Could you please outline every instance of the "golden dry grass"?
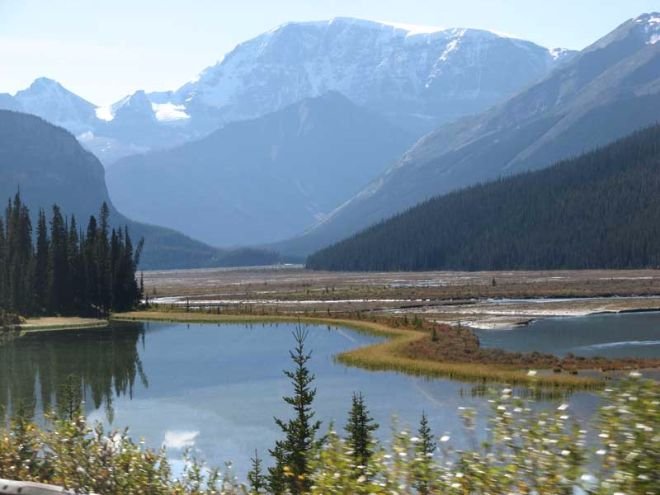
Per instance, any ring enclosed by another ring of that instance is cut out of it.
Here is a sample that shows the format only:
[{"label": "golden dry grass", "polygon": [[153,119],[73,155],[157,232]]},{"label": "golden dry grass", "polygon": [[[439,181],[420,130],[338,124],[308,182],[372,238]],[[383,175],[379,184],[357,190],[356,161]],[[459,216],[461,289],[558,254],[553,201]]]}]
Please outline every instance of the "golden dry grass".
[{"label": "golden dry grass", "polygon": [[99,328],[108,326],[108,320],[91,318],[71,317],[42,317],[40,318],[27,318],[19,325],[19,330],[24,333],[31,333],[51,331],[95,328]]}]

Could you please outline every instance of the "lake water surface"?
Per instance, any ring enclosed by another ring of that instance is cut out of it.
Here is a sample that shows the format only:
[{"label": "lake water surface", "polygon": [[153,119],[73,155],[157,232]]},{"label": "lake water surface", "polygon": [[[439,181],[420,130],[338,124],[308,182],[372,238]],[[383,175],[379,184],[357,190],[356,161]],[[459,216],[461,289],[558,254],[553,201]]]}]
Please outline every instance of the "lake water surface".
[{"label": "lake water surface", "polygon": [[[288,352],[292,345],[294,324],[216,325],[157,323],[120,324],[101,330],[31,335],[0,345],[0,407],[10,408],[20,402],[32,404],[38,418],[43,409],[56,403],[61,386],[74,376],[85,391],[86,408],[91,419],[109,422],[115,427],[129,426],[132,436],[142,438],[152,447],[166,446],[173,461],[178,463],[185,448],[191,448],[199,457],[218,467],[230,459],[243,469],[256,448],[264,455],[280,435],[273,421],[273,416],[286,417],[288,410],[280,398],[292,391],[281,370],[291,367]],[[373,416],[381,425],[381,437],[389,439],[392,416],[397,415],[403,424],[415,426],[422,412],[426,412],[436,435],[449,434],[454,445],[461,446],[466,440],[458,411],[458,406],[472,406],[485,413],[489,407],[486,398],[472,395],[473,385],[448,380],[419,378],[390,372],[371,372],[338,364],[332,359],[338,352],[380,341],[378,337],[340,328],[310,326],[306,346],[314,352],[309,366],[317,377],[318,394],[315,407],[326,428],[333,419],[341,429],[354,391],[363,392]],[[593,394],[579,393],[569,398],[574,414],[585,417],[593,413],[598,400]],[[564,343],[558,338],[547,340],[539,350],[561,352],[576,345]],[[544,403],[542,407],[556,407],[558,400]],[[641,315],[626,315],[622,321],[632,320]],[[505,334],[494,330],[492,338]],[[524,331],[535,333],[534,325]]]},{"label": "lake water surface", "polygon": [[612,358],[627,357],[644,357],[651,358],[660,356],[660,312],[637,313],[603,314],[575,317],[548,318],[532,322],[528,325],[506,330],[477,330],[482,346],[496,347],[514,351],[527,352],[536,351],[561,355],[572,354],[586,356],[603,356]]}]

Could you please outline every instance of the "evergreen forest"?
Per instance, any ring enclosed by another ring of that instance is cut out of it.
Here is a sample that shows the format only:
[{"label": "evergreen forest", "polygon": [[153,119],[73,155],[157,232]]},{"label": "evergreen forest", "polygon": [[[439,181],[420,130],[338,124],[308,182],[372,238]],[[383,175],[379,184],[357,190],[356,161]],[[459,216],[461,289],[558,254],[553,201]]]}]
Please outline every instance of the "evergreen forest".
[{"label": "evergreen forest", "polygon": [[97,217],[91,215],[86,228],[80,228],[74,216],[66,217],[56,204],[48,216],[45,211],[40,210],[37,215],[36,229],[33,230],[31,213],[18,193],[8,203],[4,217],[0,219],[0,312],[31,316],[54,315],[104,316],[113,311],[126,311],[136,306],[142,298],[142,288],[136,277],[143,241],[134,246],[127,228],[111,229],[109,222],[109,206],[104,202]]},{"label": "evergreen forest", "polygon": [[540,269],[652,268],[660,266],[660,125],[656,125],[599,149],[541,170],[504,178],[431,199],[407,211],[310,256],[307,261],[307,268],[322,270],[386,271]]}]

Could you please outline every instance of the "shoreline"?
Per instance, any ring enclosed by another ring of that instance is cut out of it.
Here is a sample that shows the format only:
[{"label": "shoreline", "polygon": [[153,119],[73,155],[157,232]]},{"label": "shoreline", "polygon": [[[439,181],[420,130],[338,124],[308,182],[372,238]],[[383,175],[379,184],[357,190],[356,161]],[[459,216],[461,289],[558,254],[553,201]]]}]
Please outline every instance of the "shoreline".
[{"label": "shoreline", "polygon": [[88,330],[108,327],[110,323],[109,319],[86,318],[72,317],[44,317],[42,318],[28,318],[25,322],[15,326],[13,331],[17,332],[23,335],[61,331],[80,330]]},{"label": "shoreline", "polygon": [[660,308],[639,308],[635,309],[608,310],[589,312],[578,314],[557,314],[543,315],[517,321],[513,321],[509,323],[494,324],[491,326],[480,326],[477,324],[465,323],[466,326],[474,330],[490,331],[511,330],[532,325],[533,323],[549,319],[580,318],[603,315],[617,315],[630,314],[653,313],[660,313]]},{"label": "shoreline", "polygon": [[292,299],[288,297],[279,298],[274,290],[270,298],[241,297],[233,299],[210,294],[173,295],[155,298],[150,301],[153,306],[163,311],[181,311],[186,310],[203,311],[220,310],[226,313],[240,313],[248,307],[270,314],[326,314],[348,314],[358,311],[365,314],[411,316],[418,314],[435,323],[469,327],[476,330],[505,330],[529,325],[535,321],[548,318],[580,317],[601,314],[618,314],[638,312],[660,312],[660,297],[653,295],[623,295],[615,294],[594,297],[570,296],[497,297],[458,299],[410,298],[335,299],[329,294],[319,297]]},{"label": "shoreline", "polygon": [[[612,375],[630,369],[626,363],[617,363],[622,368],[598,369],[583,368],[555,370],[531,363],[529,368],[509,363],[432,359],[408,354],[406,350],[417,345],[423,345],[430,335],[429,324],[449,324],[422,313],[416,316],[417,322],[394,316],[358,313],[336,315],[320,313],[300,315],[295,313],[270,313],[264,310],[260,314],[214,313],[197,310],[191,311],[154,309],[113,314],[107,319],[52,317],[29,319],[14,330],[16,336],[22,336],[32,334],[105,328],[114,322],[157,321],[179,323],[251,323],[274,322],[340,326],[385,337],[385,341],[347,351],[335,356],[336,360],[346,365],[376,371],[393,371],[419,376],[438,377],[478,383],[492,382],[570,390],[601,388]],[[659,311],[651,308],[637,308],[615,311],[602,311],[564,317],[579,317],[601,314],[621,314]],[[564,315],[544,315],[516,323],[509,320],[506,329],[530,325],[539,319],[563,317]],[[498,331],[498,328],[474,327],[464,320],[449,326],[474,330]]]},{"label": "shoreline", "polygon": [[[320,324],[345,326],[354,330],[366,332],[387,337],[384,342],[350,350],[335,356],[336,360],[346,365],[374,371],[393,371],[418,376],[445,378],[478,383],[494,382],[568,390],[585,390],[601,388],[605,383],[607,375],[597,370],[581,370],[585,375],[558,373],[543,369],[533,373],[528,369],[515,368],[510,365],[481,363],[434,361],[404,356],[401,352],[403,348],[429,337],[428,331],[406,328],[397,328],[382,322],[356,319],[348,317],[303,316],[289,315],[238,315],[167,311],[138,311],[111,315],[111,321],[155,321],[179,323],[233,323],[270,322]],[[593,377],[594,371],[602,376]]]}]

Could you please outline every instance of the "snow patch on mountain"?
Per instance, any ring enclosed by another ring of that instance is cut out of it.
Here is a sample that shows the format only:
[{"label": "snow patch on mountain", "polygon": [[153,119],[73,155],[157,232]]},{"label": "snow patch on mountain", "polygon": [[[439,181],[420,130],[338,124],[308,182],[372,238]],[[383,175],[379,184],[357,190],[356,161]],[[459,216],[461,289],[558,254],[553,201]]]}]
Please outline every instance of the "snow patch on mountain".
[{"label": "snow patch on mountain", "polygon": [[151,106],[154,112],[156,119],[160,122],[171,122],[175,121],[186,120],[190,118],[190,115],[186,113],[185,106],[180,104],[178,105],[170,102],[168,103],[152,103]]},{"label": "snow patch on mountain", "polygon": [[114,114],[112,110],[112,105],[107,106],[103,106],[95,108],[95,114],[98,119],[104,121],[108,122],[114,120]]},{"label": "snow patch on mountain", "polygon": [[634,20],[635,24],[641,25],[644,34],[647,39],[646,45],[654,45],[660,41],[660,13],[650,13],[641,15]]}]

